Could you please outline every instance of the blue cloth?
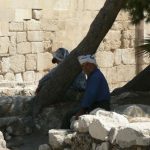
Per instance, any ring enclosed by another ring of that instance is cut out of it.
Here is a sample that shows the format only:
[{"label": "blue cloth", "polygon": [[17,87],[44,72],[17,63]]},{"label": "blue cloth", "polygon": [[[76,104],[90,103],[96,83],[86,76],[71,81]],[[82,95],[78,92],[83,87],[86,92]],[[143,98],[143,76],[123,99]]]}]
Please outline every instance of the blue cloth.
[{"label": "blue cloth", "polygon": [[104,76],[101,71],[97,68],[88,76],[87,83],[84,95],[81,101],[81,108],[91,108],[94,103],[100,103],[105,101],[109,101],[110,99],[110,94],[108,84]]}]

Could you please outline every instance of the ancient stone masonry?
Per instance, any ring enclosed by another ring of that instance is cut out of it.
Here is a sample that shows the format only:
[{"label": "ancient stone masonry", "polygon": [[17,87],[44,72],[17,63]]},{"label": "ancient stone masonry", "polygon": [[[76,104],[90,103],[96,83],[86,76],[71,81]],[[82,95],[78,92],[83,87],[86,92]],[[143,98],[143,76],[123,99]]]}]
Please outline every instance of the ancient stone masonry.
[{"label": "ancient stone masonry", "polygon": [[[27,0],[25,1],[21,0],[19,1],[15,0],[11,1],[7,0],[2,0],[0,3],[0,74],[0,87],[3,87],[3,83],[7,83],[8,85],[4,87],[10,89],[10,83],[18,84],[20,91],[25,88],[19,86],[20,82],[25,87],[32,86],[32,90],[34,90],[39,79],[50,69],[54,67],[51,62],[52,55],[51,52],[56,50],[59,47],[64,47],[70,50],[76,47],[86,34],[92,21],[100,9],[104,5],[105,0],[100,1],[96,0],[93,1],[89,0],[43,0],[33,1]],[[114,24],[99,47],[96,55],[99,66],[104,73],[110,85],[111,89],[123,85],[135,75],[137,70],[137,59],[135,55],[135,50],[134,50],[137,31],[135,26],[130,24],[128,14],[124,12],[120,12]],[[149,64],[149,59],[143,57],[140,62],[142,68]],[[148,26],[146,30],[148,34]]]}]

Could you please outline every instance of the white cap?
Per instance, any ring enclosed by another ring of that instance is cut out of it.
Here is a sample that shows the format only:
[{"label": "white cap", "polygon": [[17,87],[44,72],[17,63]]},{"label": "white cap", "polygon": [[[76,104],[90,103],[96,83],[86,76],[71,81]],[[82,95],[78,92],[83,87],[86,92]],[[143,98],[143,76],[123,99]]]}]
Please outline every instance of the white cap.
[{"label": "white cap", "polygon": [[87,62],[92,63],[96,65],[97,65],[95,57],[92,55],[82,55],[78,57],[78,60],[81,65],[82,65],[82,64]]}]

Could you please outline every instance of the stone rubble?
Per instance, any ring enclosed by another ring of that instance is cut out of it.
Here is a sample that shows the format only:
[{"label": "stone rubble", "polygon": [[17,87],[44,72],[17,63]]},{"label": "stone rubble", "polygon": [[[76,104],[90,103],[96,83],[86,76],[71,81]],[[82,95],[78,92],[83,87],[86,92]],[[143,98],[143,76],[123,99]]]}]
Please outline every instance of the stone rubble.
[{"label": "stone rubble", "polygon": [[[100,109],[96,109],[88,115],[84,115],[80,116],[78,120],[72,122],[72,129],[70,130],[64,130],[58,129],[60,130],[53,129],[49,130],[49,144],[53,150],[58,149],[62,150],[66,149],[73,150],[147,150],[150,145],[150,124],[149,117],[139,117],[131,119],[132,115],[130,116],[122,115],[115,112],[110,112]],[[66,137],[70,137],[70,138],[69,142],[66,142]],[[143,118],[145,119],[141,122],[139,122]]]}]

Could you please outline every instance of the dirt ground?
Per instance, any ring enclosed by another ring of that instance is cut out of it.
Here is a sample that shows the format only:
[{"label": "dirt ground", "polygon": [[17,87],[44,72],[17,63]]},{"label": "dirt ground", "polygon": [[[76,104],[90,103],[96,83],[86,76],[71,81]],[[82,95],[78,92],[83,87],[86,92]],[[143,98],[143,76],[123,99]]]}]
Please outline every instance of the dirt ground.
[{"label": "dirt ground", "polygon": [[13,149],[11,150],[38,150],[40,145],[45,144],[49,143],[48,142],[48,135],[45,135],[41,133],[37,132],[30,135],[27,135],[23,137],[23,144],[18,147],[16,147]]}]

